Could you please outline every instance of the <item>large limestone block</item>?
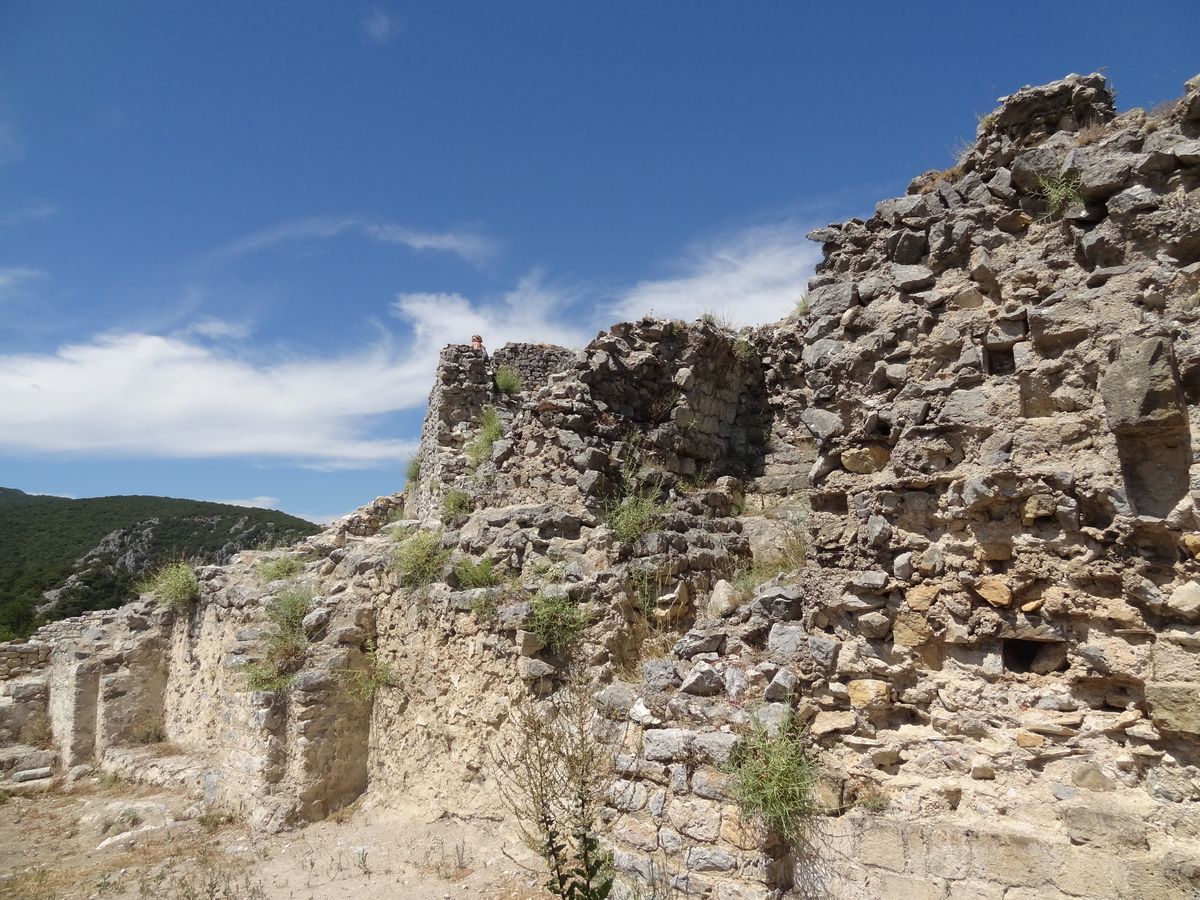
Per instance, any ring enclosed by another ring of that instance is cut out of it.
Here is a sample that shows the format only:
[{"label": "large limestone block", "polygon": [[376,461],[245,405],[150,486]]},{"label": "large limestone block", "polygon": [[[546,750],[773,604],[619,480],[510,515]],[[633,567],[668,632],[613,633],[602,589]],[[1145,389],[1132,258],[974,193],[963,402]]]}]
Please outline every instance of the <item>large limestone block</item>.
[{"label": "large limestone block", "polygon": [[1195,581],[1189,581],[1174,590],[1166,601],[1166,608],[1174,617],[1190,622],[1200,618],[1200,584]]},{"label": "large limestone block", "polygon": [[987,397],[983,390],[977,389],[953,391],[944,404],[940,417],[940,421],[950,424],[972,424],[986,421],[989,417]]},{"label": "large limestone block", "polygon": [[975,585],[974,590],[987,602],[992,606],[1000,608],[1009,606],[1012,601],[1012,592],[1006,580],[1000,576],[985,576]]},{"label": "large limestone block", "polygon": [[1172,344],[1169,338],[1128,336],[1121,341],[1117,360],[1109,366],[1101,383],[1101,391],[1110,428],[1115,432],[1155,427],[1173,427],[1187,424],[1187,416]]},{"label": "large limestone block", "polygon": [[1200,682],[1151,682],[1145,686],[1145,696],[1153,722],[1159,727],[1169,731],[1200,736]]},{"label": "large limestone block", "polygon": [[909,647],[919,646],[929,641],[933,635],[924,615],[914,610],[905,610],[898,614],[892,625],[893,641],[896,646]]},{"label": "large limestone block", "polygon": [[846,470],[856,474],[871,474],[882,470],[890,460],[890,453],[887,448],[879,445],[871,445],[866,447],[855,448],[844,451],[841,455],[841,464]]},{"label": "large limestone block", "polygon": [[890,703],[890,685],[884,681],[872,679],[855,679],[848,682],[847,689],[851,706],[857,709],[873,709],[885,707]]}]

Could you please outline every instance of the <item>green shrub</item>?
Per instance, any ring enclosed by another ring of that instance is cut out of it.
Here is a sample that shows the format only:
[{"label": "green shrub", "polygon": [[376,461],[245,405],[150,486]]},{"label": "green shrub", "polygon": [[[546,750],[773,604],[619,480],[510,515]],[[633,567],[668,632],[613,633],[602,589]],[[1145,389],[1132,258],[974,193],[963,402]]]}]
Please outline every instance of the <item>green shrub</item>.
[{"label": "green shrub", "polygon": [[256,568],[261,580],[267,583],[278,580],[289,578],[300,573],[304,568],[304,562],[296,557],[281,557],[261,561]]},{"label": "green shrub", "polygon": [[497,412],[494,407],[484,407],[479,415],[478,422],[479,430],[474,438],[465,448],[465,452],[472,467],[476,467],[491,458],[493,444],[503,436],[503,428]]},{"label": "green shrub", "polygon": [[1069,207],[1083,202],[1080,190],[1080,178],[1078,174],[1061,173],[1048,176],[1039,176],[1038,195],[1047,203],[1047,210],[1042,219],[1061,219]]},{"label": "green shrub", "polygon": [[610,504],[604,509],[603,516],[604,520],[617,539],[623,543],[631,543],[660,527],[665,509],[662,505],[647,497],[639,495],[629,495],[618,501]]},{"label": "green shrub", "polygon": [[302,586],[292,586],[269,600],[266,610],[269,626],[265,638],[265,658],[260,662],[247,663],[242,669],[248,689],[272,691],[283,689],[290,685],[293,675],[303,664],[309,643],[302,624],[311,608],[312,591]]},{"label": "green shrub", "polygon": [[532,600],[528,629],[541,638],[553,654],[568,649],[581,635],[586,624],[583,612],[568,597],[539,595]]},{"label": "green shrub", "polygon": [[443,495],[441,507],[441,520],[447,524],[462,516],[468,515],[471,510],[471,502],[470,497],[466,492],[454,489],[447,492]]},{"label": "green shrub", "polygon": [[414,486],[419,479],[422,466],[420,456],[414,455],[408,459],[406,466],[406,487]]},{"label": "green shrub", "polygon": [[187,610],[199,597],[199,587],[194,568],[189,563],[179,562],[162,567],[149,581],[138,586],[140,592],[153,592],[159,602],[178,611]]},{"label": "green shrub", "polygon": [[752,360],[755,354],[754,346],[748,339],[739,337],[734,343],[732,348],[734,356],[740,361],[745,362]]},{"label": "green shrub", "polygon": [[477,563],[468,558],[463,558],[454,564],[453,571],[456,580],[461,588],[467,589],[492,587],[498,584],[500,580],[497,574],[493,570],[493,562],[489,559],[482,559]]},{"label": "green shrub", "polygon": [[752,718],[749,732],[744,735],[732,754],[727,769],[730,779],[730,792],[746,820],[757,820],[771,833],[794,845],[803,838],[808,818],[815,812],[813,789],[817,775],[817,764],[805,746],[805,735],[789,716],[781,725],[777,734],[772,736],[763,725]]},{"label": "green shrub", "polygon": [[502,365],[497,370],[494,377],[496,388],[502,393],[508,396],[512,396],[521,392],[523,388],[523,380],[516,368],[506,365]]},{"label": "green shrub", "polygon": [[802,316],[808,314],[810,307],[810,300],[807,292],[800,297],[795,306],[795,314]]},{"label": "green shrub", "polygon": [[449,559],[449,552],[442,547],[441,533],[423,530],[417,532],[401,542],[393,554],[389,566],[390,571],[398,575],[402,585],[411,588],[418,588],[427,586],[439,576]]},{"label": "green shrub", "polygon": [[344,669],[340,673],[347,694],[353,699],[359,702],[371,702],[380,688],[394,686],[395,678],[390,666],[386,661],[379,659],[374,641],[368,640],[365,651],[366,665],[361,668]]},{"label": "green shrub", "polygon": [[279,673],[270,661],[246,663],[242,668],[242,672],[246,680],[246,688],[252,691],[276,691],[285,689],[289,687],[294,677],[294,673]]},{"label": "green shrub", "polygon": [[301,587],[294,587],[280,593],[267,604],[267,615],[272,627],[267,639],[267,655],[280,671],[292,671],[302,664],[308,642],[301,623],[311,608],[312,592]]}]

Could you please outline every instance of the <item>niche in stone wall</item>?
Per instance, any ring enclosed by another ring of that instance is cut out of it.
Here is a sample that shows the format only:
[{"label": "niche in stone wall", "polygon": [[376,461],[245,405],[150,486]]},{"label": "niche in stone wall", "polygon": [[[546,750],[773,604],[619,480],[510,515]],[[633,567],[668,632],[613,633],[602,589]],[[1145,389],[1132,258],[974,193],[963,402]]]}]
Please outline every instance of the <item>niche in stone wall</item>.
[{"label": "niche in stone wall", "polygon": [[984,353],[985,371],[992,376],[1002,376],[1014,373],[1016,369],[1014,351],[1010,346],[1005,348],[997,348],[985,349]]},{"label": "niche in stone wall", "polygon": [[1189,471],[1191,462],[1190,433],[1186,427],[1178,427],[1116,434],[1118,453],[1127,496],[1137,514],[1158,517],[1166,517],[1189,490]]},{"label": "niche in stone wall", "polygon": [[1012,638],[1004,638],[1001,647],[1003,666],[1005,671],[1016,673],[1031,673],[1046,674],[1050,672],[1065,670],[1068,665],[1064,643],[1055,641],[1040,641]]},{"label": "niche in stone wall", "polygon": [[812,511],[818,513],[829,513],[841,515],[847,515],[849,510],[848,496],[843,492],[822,492],[811,495],[810,500]]}]

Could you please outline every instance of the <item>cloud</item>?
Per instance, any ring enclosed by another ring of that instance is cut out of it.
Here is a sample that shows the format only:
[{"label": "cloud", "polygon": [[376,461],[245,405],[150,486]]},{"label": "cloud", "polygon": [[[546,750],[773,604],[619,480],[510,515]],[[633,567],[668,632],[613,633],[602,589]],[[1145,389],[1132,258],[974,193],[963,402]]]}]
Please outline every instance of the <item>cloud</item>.
[{"label": "cloud", "polygon": [[253,329],[251,324],[247,322],[231,322],[211,317],[205,317],[187,326],[183,331],[184,335],[193,335],[212,340],[228,339],[233,340],[243,340],[249,336]]},{"label": "cloud", "polygon": [[0,303],[17,294],[21,288],[31,282],[47,278],[48,274],[42,270],[24,267],[0,267]]},{"label": "cloud", "polygon": [[216,258],[227,261],[278,246],[333,238],[346,233],[352,233],[383,243],[403,246],[416,251],[442,251],[456,254],[472,265],[481,265],[493,257],[498,249],[497,241],[471,231],[427,232],[386,222],[374,221],[363,217],[349,215],[307,217],[285,221],[239,239],[218,251]]},{"label": "cloud", "polygon": [[213,501],[218,503],[260,509],[277,509],[281,501],[279,497],[265,496],[242,499],[221,499]]},{"label": "cloud", "polygon": [[424,405],[442,345],[466,342],[472,332],[480,332],[494,349],[507,341],[545,341],[580,346],[588,336],[563,318],[575,295],[545,282],[543,275],[535,270],[490,305],[477,304],[458,294],[401,294],[390,311],[412,331],[412,339],[401,342],[384,330],[377,342],[344,355],[257,360],[243,348],[211,343],[203,338],[229,336],[231,325],[208,319],[170,336],[128,331],[103,334],[47,353],[0,355],[0,452],[88,457],[163,458],[264,458],[313,469],[382,468],[397,466],[416,449],[415,442],[387,435],[382,417]]},{"label": "cloud", "polygon": [[395,17],[381,7],[376,6],[371,9],[361,21],[362,32],[368,41],[382,45],[389,43],[397,37],[403,29],[402,23]]},{"label": "cloud", "polygon": [[259,364],[186,339],[133,332],[106,334],[44,354],[0,355],[0,451],[87,456],[153,458],[267,457],[321,469],[377,467],[397,464],[414,450],[414,443],[373,433],[374,417],[422,403],[432,374],[427,355],[400,357],[389,340],[342,357],[288,360]]},{"label": "cloud", "polygon": [[479,305],[456,293],[403,293],[397,295],[391,307],[393,315],[408,321],[418,344],[439,348],[447,343],[467,343],[472,334],[479,333],[490,348],[495,349],[507,342],[543,342],[580,347],[588,341],[588,334],[577,325],[570,322],[566,315],[576,297],[572,292],[545,284],[544,272],[535,269],[520,280],[516,288],[504,294],[499,303],[491,305]]},{"label": "cloud", "polygon": [[58,209],[51,205],[41,205],[14,211],[0,216],[0,227],[12,227],[30,222],[43,221],[52,217],[58,213]]},{"label": "cloud", "polygon": [[363,233],[379,242],[402,245],[415,250],[434,250],[454,253],[473,265],[482,264],[494,256],[498,249],[497,242],[479,234],[468,232],[426,233],[387,223],[376,223],[363,225]]},{"label": "cloud", "polygon": [[790,312],[801,295],[816,263],[820,260],[820,248],[804,238],[805,228],[789,222],[751,227],[706,244],[693,246],[678,265],[679,272],[675,277],[640,282],[621,296],[612,310],[618,319],[633,319],[652,312],[659,317],[691,319],[704,312],[714,312],[740,325],[775,321]]}]

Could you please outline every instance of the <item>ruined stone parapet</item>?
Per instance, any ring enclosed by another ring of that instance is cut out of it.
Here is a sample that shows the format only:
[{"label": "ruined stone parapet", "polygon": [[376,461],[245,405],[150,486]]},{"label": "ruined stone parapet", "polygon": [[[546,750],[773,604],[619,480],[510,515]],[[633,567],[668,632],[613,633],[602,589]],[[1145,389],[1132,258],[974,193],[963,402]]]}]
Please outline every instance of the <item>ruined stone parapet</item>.
[{"label": "ruined stone parapet", "polygon": [[570,369],[576,358],[577,351],[553,345],[541,343],[537,344],[512,342],[504,345],[491,355],[491,367],[493,372],[504,366],[510,367],[519,374],[523,382],[523,390],[535,392],[546,384],[552,376],[564,373]]},{"label": "ruined stone parapet", "polygon": [[27,641],[17,641],[0,644],[0,678],[9,678],[27,674],[44,668],[49,662],[52,644],[37,640]]}]

